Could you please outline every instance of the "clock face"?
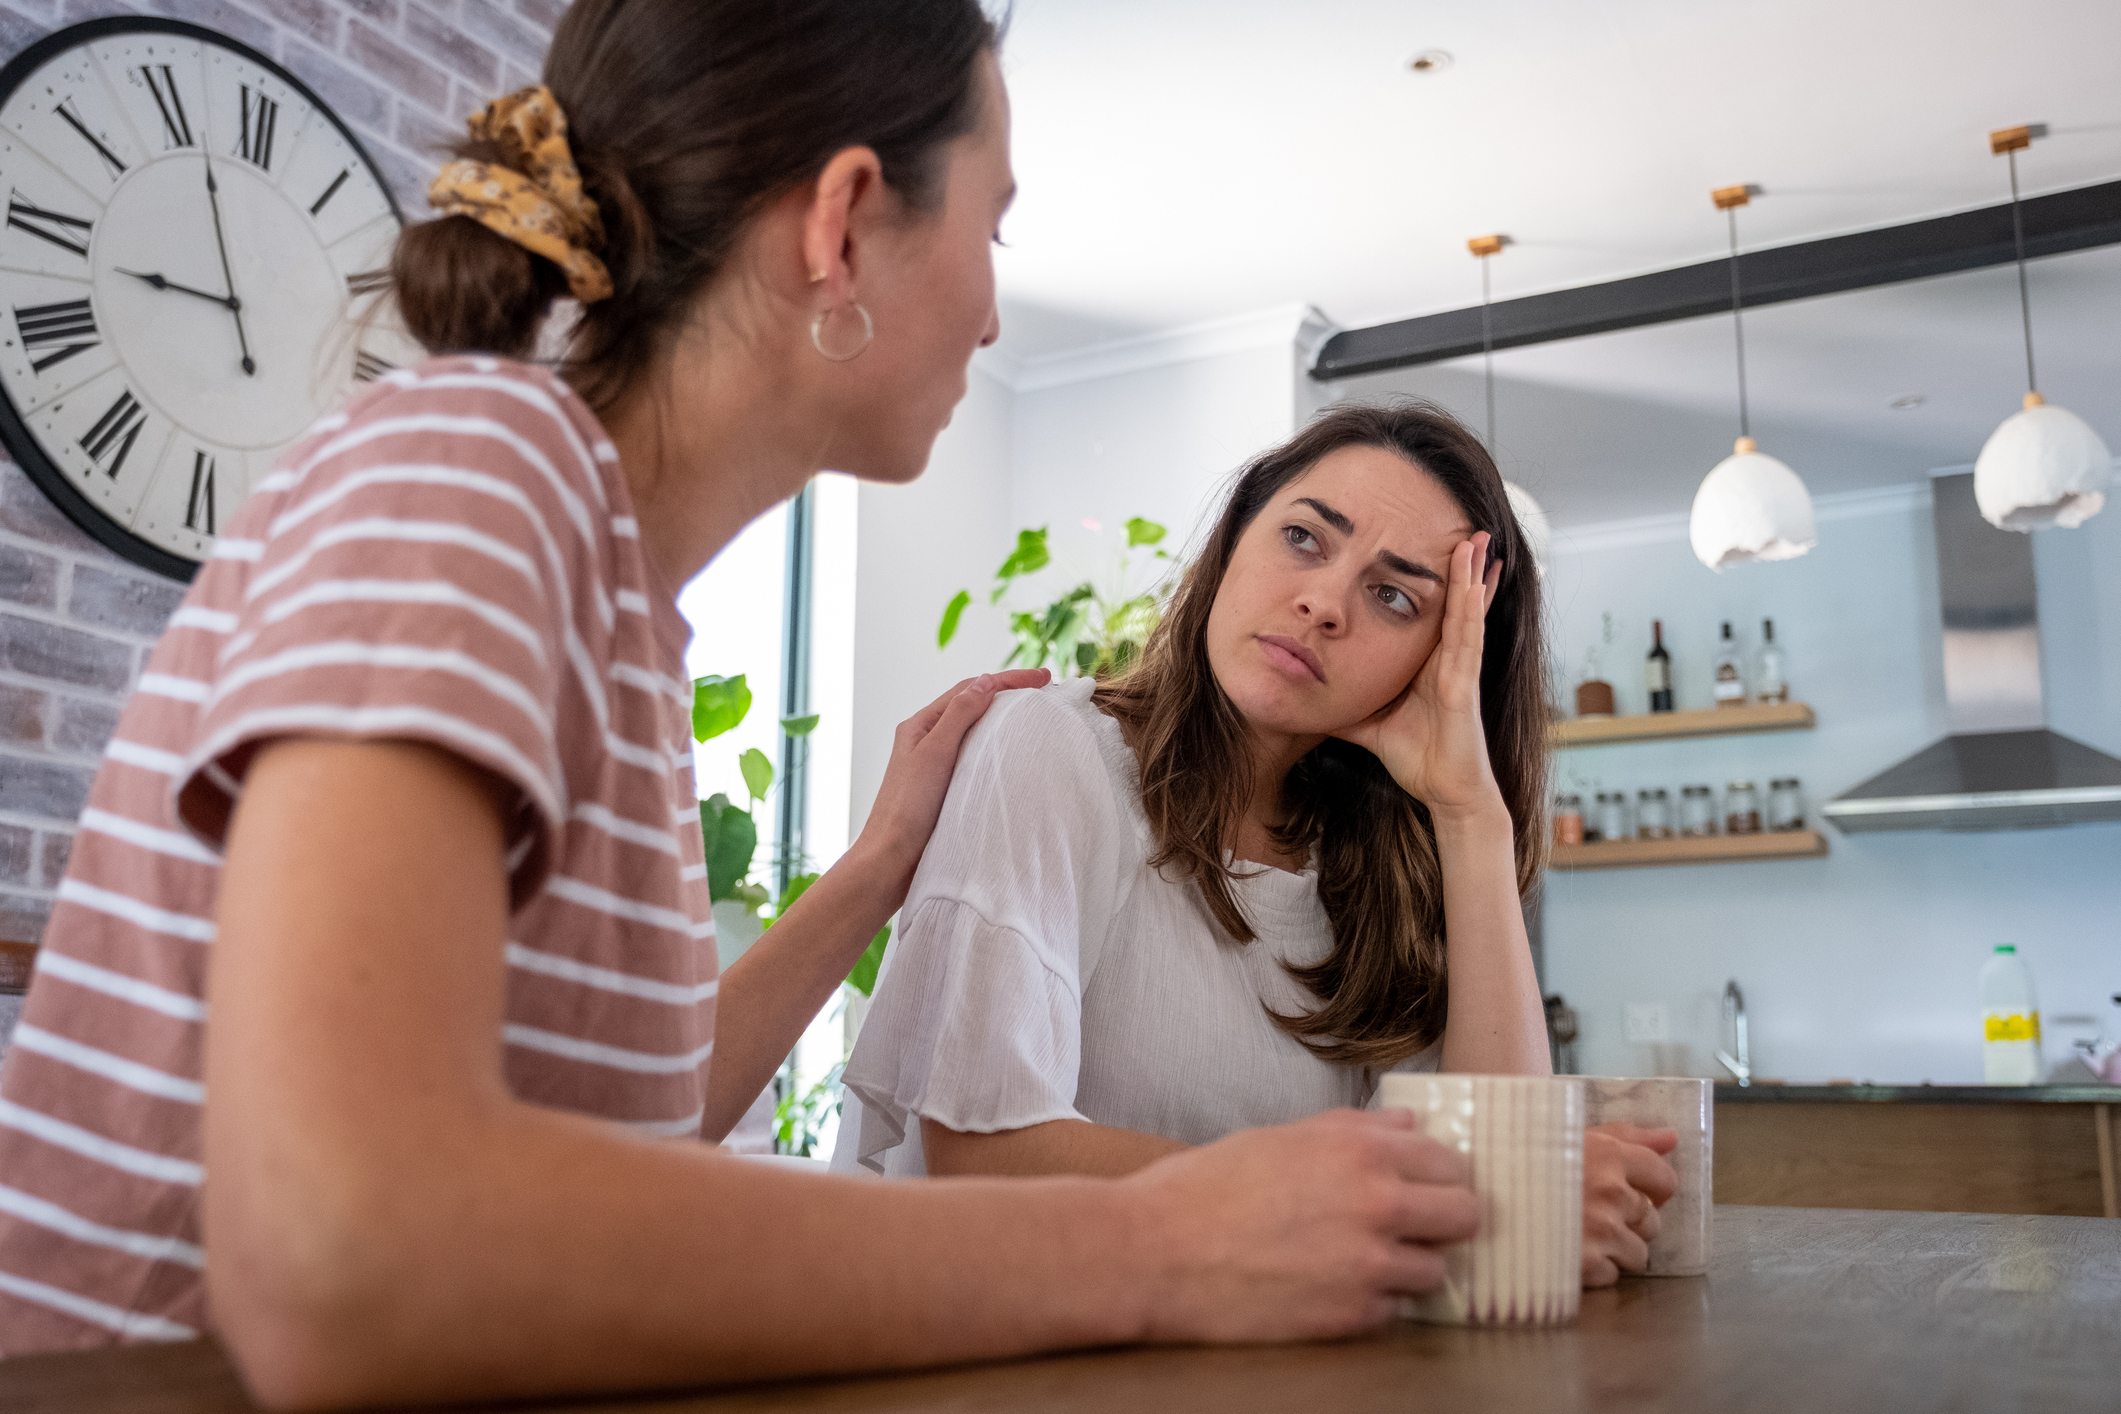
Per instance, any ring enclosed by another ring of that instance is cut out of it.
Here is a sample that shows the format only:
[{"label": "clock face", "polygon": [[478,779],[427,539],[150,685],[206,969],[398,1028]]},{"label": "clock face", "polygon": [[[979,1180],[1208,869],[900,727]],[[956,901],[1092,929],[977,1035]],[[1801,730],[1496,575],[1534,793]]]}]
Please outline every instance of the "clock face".
[{"label": "clock face", "polygon": [[419,359],[419,349],[373,300],[401,223],[391,197],[349,131],[298,81],[250,49],[200,28],[169,21],[117,19],[86,23],[43,40],[0,71],[0,191],[8,204],[0,244],[0,428],[18,459],[85,529],[142,564],[187,579],[249,490],[282,451],[358,382]]}]

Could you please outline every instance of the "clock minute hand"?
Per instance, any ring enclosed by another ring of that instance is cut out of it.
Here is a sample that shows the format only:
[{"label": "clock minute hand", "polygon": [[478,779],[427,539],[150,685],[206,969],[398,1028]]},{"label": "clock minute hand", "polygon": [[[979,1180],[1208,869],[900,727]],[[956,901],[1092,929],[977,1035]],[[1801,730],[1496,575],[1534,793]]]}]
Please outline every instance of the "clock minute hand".
[{"label": "clock minute hand", "polygon": [[159,273],[143,273],[120,268],[116,272],[142,280],[157,290],[171,290],[191,295],[232,310],[240,309],[240,301],[231,296],[222,296],[171,281]]},{"label": "clock minute hand", "polygon": [[234,318],[242,355],[241,366],[246,375],[255,375],[256,367],[249,350],[242,320],[241,304],[235,292],[218,205],[218,189],[211,170],[211,158],[202,152],[202,159],[205,165],[205,176],[221,263],[224,271],[224,281],[229,291],[227,305]]}]

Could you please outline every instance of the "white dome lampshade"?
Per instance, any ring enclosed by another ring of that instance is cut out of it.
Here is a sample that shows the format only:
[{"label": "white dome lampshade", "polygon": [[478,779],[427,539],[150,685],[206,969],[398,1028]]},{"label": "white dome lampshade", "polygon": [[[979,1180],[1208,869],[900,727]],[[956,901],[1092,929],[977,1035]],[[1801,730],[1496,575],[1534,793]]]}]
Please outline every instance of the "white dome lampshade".
[{"label": "white dome lampshade", "polygon": [[1786,464],[1759,452],[1751,437],[1738,438],[1734,453],[1711,470],[1697,491],[1690,516],[1690,540],[1698,559],[1713,570],[1744,561],[1779,561],[1803,555],[1818,542],[1814,512],[1805,484]]},{"label": "white dome lampshade", "polygon": [[2105,443],[2086,423],[2068,411],[2047,404],[2038,392],[2027,393],[2023,410],[2004,421],[1988,439],[1976,460],[1974,485],[1977,503],[1984,519],[1997,528],[2027,532],[2051,527],[2075,528],[2102,509],[2113,462]]},{"label": "white dome lampshade", "polygon": [[1537,575],[1543,579],[1547,571],[1551,540],[1551,528],[1547,515],[1534,498],[1521,486],[1506,480],[1504,484],[1510,506],[1517,518],[1529,546]]}]

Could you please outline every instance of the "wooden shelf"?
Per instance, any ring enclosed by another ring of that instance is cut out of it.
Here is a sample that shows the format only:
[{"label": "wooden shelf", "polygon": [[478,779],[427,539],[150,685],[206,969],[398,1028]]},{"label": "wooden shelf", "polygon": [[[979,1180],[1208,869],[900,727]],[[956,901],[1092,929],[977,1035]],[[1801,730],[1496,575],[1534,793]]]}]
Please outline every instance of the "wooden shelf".
[{"label": "wooden shelf", "polygon": [[1827,838],[1818,831],[1806,830],[1747,835],[1643,841],[1628,840],[1554,846],[1549,868],[1568,872],[1605,869],[1824,857],[1830,852]]},{"label": "wooden shelf", "polygon": [[1811,729],[1817,725],[1813,709],[1800,701],[1613,717],[1572,718],[1550,725],[1550,744],[1557,749],[1597,745]]}]

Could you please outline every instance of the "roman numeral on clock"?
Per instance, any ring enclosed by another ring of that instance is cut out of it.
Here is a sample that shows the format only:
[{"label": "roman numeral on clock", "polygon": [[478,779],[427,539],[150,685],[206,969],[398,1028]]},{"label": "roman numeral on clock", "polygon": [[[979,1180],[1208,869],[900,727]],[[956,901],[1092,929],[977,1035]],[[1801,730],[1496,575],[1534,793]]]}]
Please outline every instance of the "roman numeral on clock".
[{"label": "roman numeral on clock", "polygon": [[351,273],[346,278],[349,294],[356,299],[379,293],[388,288],[391,276],[386,268]]},{"label": "roman numeral on clock", "polygon": [[361,382],[375,381],[387,373],[395,371],[398,366],[364,350],[356,350],[354,380]]},{"label": "roman numeral on clock", "polygon": [[39,373],[80,353],[100,346],[98,332],[89,300],[85,299],[34,307],[17,307],[14,311],[22,344],[31,353],[49,347],[52,351],[32,360],[33,371]]},{"label": "roman numeral on clock", "polygon": [[209,535],[216,534],[215,519],[215,460],[202,450],[196,450],[185,524],[186,528],[195,531],[201,530],[200,520],[203,512],[204,532]]},{"label": "roman numeral on clock", "polygon": [[348,179],[351,174],[351,167],[341,170],[309,209],[311,216],[317,216]]},{"label": "roman numeral on clock", "polygon": [[241,129],[235,154],[264,170],[270,170],[279,103],[260,92],[255,92],[246,84],[241,89]]},{"label": "roman numeral on clock", "polygon": [[167,143],[170,148],[194,147],[194,140],[170,65],[160,65],[161,76],[158,82],[154,65],[143,65],[139,70],[157,104],[165,123]]},{"label": "roman numeral on clock", "polygon": [[[146,412],[128,390],[124,390],[79,442],[91,461],[101,467],[115,480],[145,424]],[[103,464],[106,456],[110,458],[108,465]]]},{"label": "roman numeral on clock", "polygon": [[127,169],[125,164],[100,140],[92,133],[83,121],[62,102],[55,110],[58,116],[68,123],[79,135],[91,145],[108,168],[113,178],[123,174]]},{"label": "roman numeral on clock", "polygon": [[88,241],[93,226],[90,220],[44,210],[11,193],[8,207],[7,226],[20,230],[85,259],[89,253]]}]

